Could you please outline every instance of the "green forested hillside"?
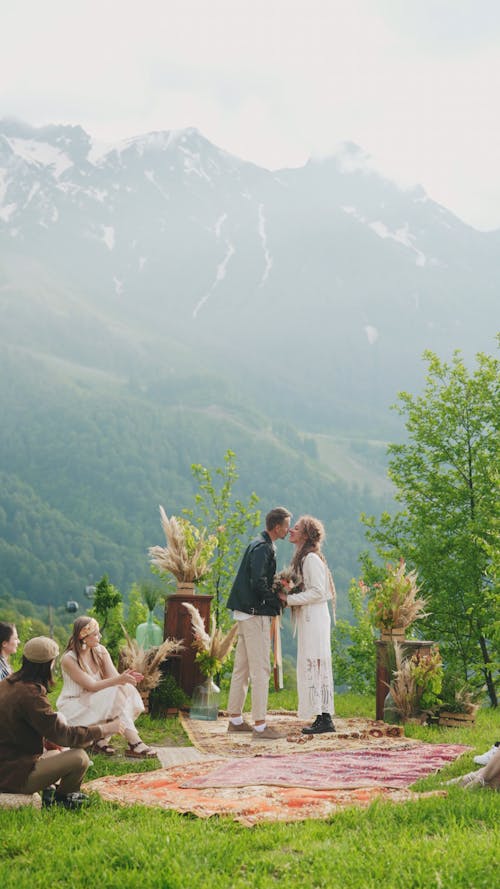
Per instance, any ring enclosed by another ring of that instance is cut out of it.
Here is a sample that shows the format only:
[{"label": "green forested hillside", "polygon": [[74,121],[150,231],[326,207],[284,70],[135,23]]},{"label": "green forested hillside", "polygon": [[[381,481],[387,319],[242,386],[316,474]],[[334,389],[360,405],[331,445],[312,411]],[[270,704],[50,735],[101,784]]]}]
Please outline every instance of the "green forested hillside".
[{"label": "green forested hillside", "polygon": [[[334,469],[322,467],[314,460],[312,444],[290,427],[281,427],[238,400],[221,379],[196,377],[168,385],[159,379],[152,385],[113,376],[6,348],[1,355],[0,412],[0,593],[56,604],[81,596],[84,586],[107,572],[111,580],[125,592],[133,581],[148,575],[147,547],[162,540],[157,504],[176,514],[193,503],[195,488],[190,469],[194,461],[213,467],[221,465],[226,449],[235,450],[240,477],[236,494],[245,497],[253,490],[259,495],[263,514],[275,503],[284,503],[296,514],[309,511],[324,519],[328,533],[327,551],[341,591],[356,570],[356,559],[365,542],[358,516],[362,510],[378,511],[383,503],[366,488],[335,477]],[[284,561],[291,553],[291,547],[283,545],[279,555]]]}]

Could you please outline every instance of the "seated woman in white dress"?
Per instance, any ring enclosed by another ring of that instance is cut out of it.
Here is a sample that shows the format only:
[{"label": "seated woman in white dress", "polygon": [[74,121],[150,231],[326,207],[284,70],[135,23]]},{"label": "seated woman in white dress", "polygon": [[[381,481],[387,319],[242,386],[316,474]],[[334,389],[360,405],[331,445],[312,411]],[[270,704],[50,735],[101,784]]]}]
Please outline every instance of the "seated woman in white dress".
[{"label": "seated woman in white dress", "polygon": [[[133,722],[144,710],[143,702],[135,687],[144,677],[131,669],[118,673],[107,650],[100,642],[99,625],[95,619],[84,616],[74,622],[73,631],[61,661],[63,687],[56,706],[69,725],[92,725],[119,717],[124,729],[124,734],[129,746],[124,755],[137,758],[151,758],[157,754],[141,740]],[[117,752],[109,744],[110,734],[94,744],[94,751],[112,755]]]},{"label": "seated woman in white dress", "polygon": [[296,548],[291,567],[302,578],[301,591],[283,596],[282,600],[292,608],[292,620],[297,630],[297,669],[298,715],[300,720],[316,717],[312,725],[301,730],[306,734],[315,734],[336,731],[332,718],[334,711],[334,695],[331,652],[329,600],[335,598],[335,589],[329,568],[321,551],[321,543],[324,538],[324,527],[318,519],[307,515],[299,519],[289,533],[290,540]]}]

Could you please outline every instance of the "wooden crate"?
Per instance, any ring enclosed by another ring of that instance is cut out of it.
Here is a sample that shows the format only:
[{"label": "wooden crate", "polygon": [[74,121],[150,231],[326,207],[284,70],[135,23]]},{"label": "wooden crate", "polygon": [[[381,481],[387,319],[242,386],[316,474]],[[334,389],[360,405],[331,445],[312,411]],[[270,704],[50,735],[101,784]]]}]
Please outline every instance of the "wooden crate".
[{"label": "wooden crate", "polygon": [[464,713],[441,711],[439,715],[439,720],[438,724],[442,726],[453,727],[465,727],[473,725],[475,721],[477,706],[470,713]]}]

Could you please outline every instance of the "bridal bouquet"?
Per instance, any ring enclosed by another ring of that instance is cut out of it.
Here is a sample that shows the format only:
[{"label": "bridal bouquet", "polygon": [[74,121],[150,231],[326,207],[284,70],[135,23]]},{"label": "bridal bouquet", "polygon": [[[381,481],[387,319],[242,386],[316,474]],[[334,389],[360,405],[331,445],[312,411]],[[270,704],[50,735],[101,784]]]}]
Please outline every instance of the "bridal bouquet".
[{"label": "bridal bouquet", "polygon": [[299,575],[290,568],[283,569],[275,575],[273,583],[273,590],[278,597],[283,594],[286,595],[297,592],[302,588],[302,581]]}]

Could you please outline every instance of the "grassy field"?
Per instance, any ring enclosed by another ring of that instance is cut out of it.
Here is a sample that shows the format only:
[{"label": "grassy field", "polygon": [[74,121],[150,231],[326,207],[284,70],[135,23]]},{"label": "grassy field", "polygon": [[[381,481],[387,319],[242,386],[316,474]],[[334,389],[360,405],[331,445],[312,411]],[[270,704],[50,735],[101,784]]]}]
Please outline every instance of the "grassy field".
[{"label": "grassy field", "polygon": [[[258,826],[248,829],[221,817],[203,821],[194,817],[137,806],[124,808],[95,799],[87,809],[77,812],[26,809],[15,811],[0,810],[0,882],[2,889],[36,887],[134,887],[145,889],[214,889],[285,886],[289,889],[324,887],[348,889],[483,889],[492,889],[497,884],[500,841],[500,794],[483,789],[470,792],[451,786],[447,798],[432,798],[404,804],[374,803],[367,811],[351,807],[328,820]],[[475,749],[437,775],[418,782],[414,789],[429,790],[440,786],[443,779],[471,770],[473,754],[487,750],[500,736],[500,713],[486,708],[479,712],[475,727],[466,729],[408,726],[406,734],[429,741],[466,743]],[[188,744],[176,719],[154,721],[144,715],[139,721],[141,733],[148,742]],[[87,778],[155,768],[155,763],[132,763],[124,759],[97,756]],[[337,715],[373,715],[373,700],[350,695],[337,696]],[[286,692],[271,696],[270,707],[294,707],[293,695]]]}]

